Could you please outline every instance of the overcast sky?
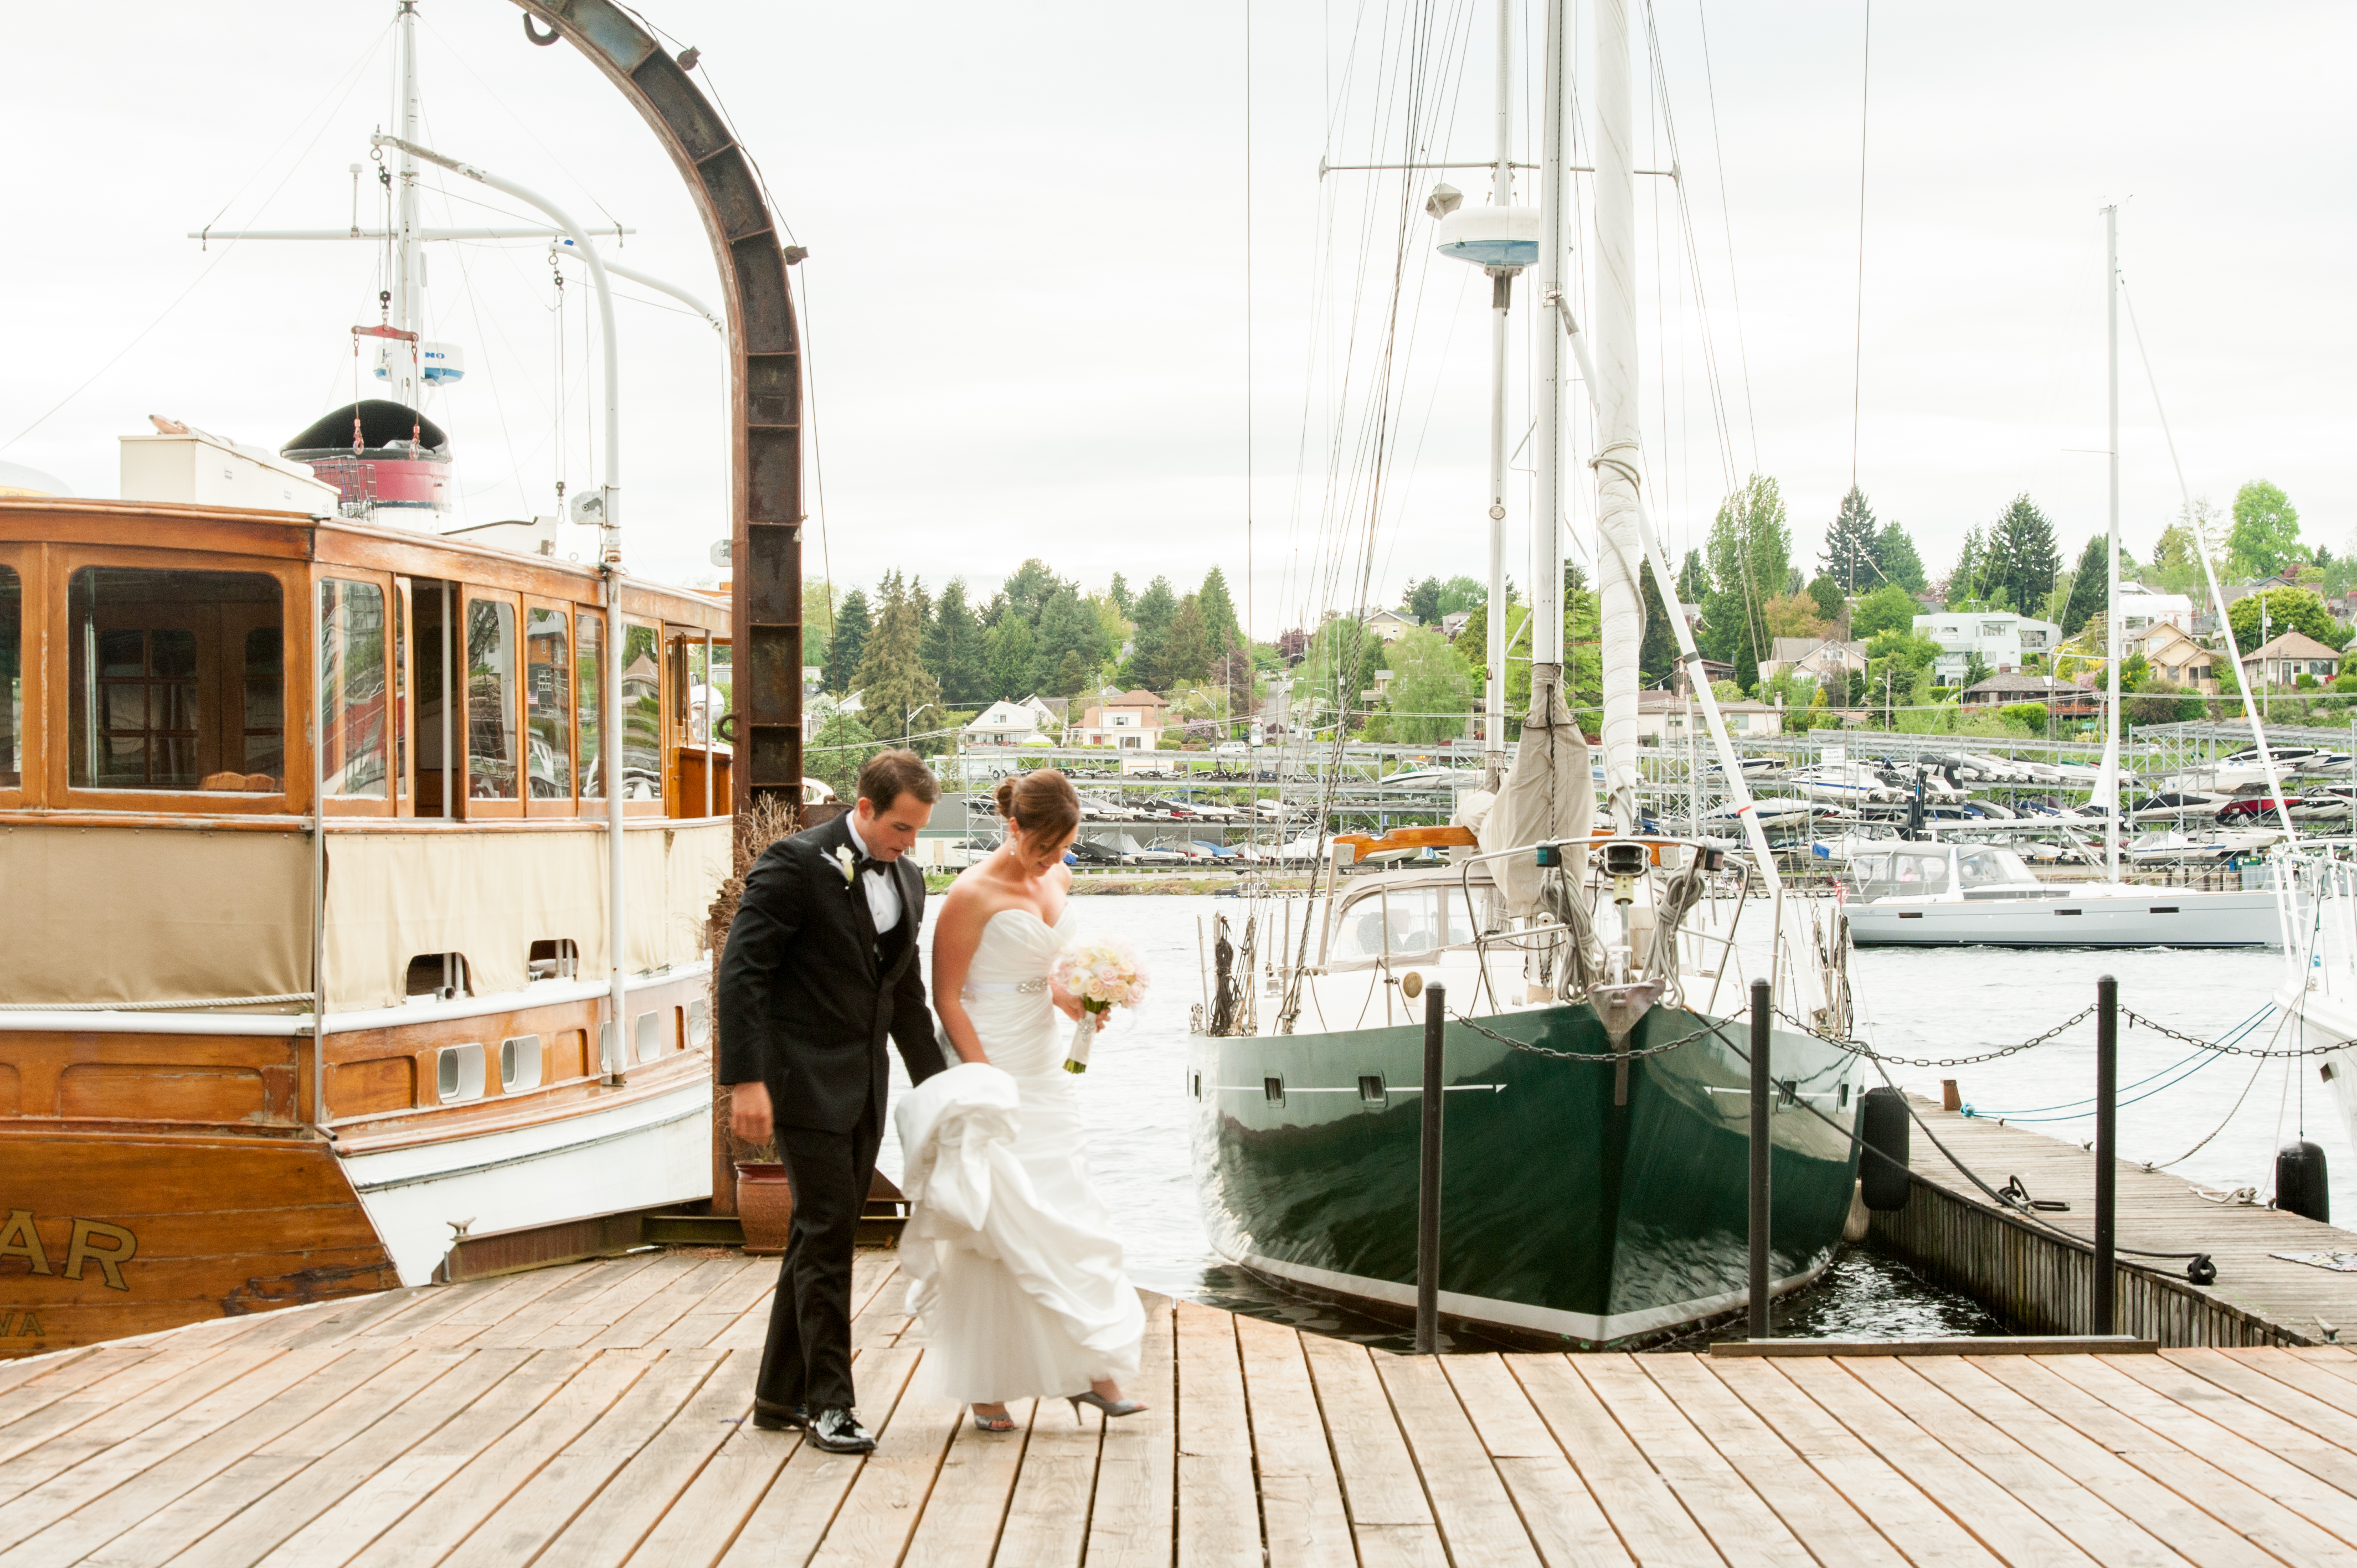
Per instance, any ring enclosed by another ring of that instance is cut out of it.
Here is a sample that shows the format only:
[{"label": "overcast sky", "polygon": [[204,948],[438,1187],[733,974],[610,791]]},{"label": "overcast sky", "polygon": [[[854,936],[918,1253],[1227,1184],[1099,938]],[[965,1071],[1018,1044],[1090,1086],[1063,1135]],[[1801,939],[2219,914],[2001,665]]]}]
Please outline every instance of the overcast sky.
[{"label": "overcast sky", "polygon": [[[810,573],[863,584],[893,567],[986,587],[1031,554],[1089,585],[1225,569],[1264,637],[1308,615],[1366,509],[1352,456],[1386,317],[1400,187],[1318,166],[1399,157],[1400,7],[1254,6],[1248,160],[1243,4],[1158,7],[655,4],[647,14],[702,60],[810,260],[795,273],[818,384]],[[2054,520],[2071,554],[2104,518],[2104,416],[2103,204],[2121,202],[2122,257],[2193,489],[2222,504],[2256,476],[2289,491],[2309,540],[2341,548],[2356,516],[2350,171],[2357,131],[2339,74],[2357,53],[2357,9],[2341,4],[1878,5],[1866,73],[1863,5],[1665,3],[1656,14],[1665,105],[1638,32],[1638,134],[1648,166],[1667,166],[1674,123],[1692,247],[1668,179],[1640,182],[1646,462],[1674,545],[1698,539],[1727,485],[1756,467],[1783,485],[1800,553],[1813,553],[1852,472],[1855,383],[1858,481],[1943,572],[1964,532],[2026,489]],[[158,412],[272,448],[355,392],[350,327],[373,318],[381,258],[368,243],[197,245],[189,229],[346,225],[355,163],[392,102],[391,4],[50,6],[0,0],[19,66],[0,105],[9,244],[0,248],[0,459],[48,471],[87,496],[116,493],[115,440]],[[635,231],[621,259],[716,299],[710,250],[676,175],[632,110],[568,47],[533,48],[505,0],[424,0],[419,38],[431,143]],[[553,511],[554,481],[596,482],[580,277],[559,315],[539,245],[434,247],[428,331],[468,355],[469,379],[428,406],[451,432],[471,518]],[[1377,598],[1426,573],[1478,573],[1487,422],[1487,288],[1476,271],[1434,257],[1416,215],[1394,341],[1396,435],[1373,547]],[[726,525],[721,349],[709,328],[633,290],[621,313],[624,480],[634,569],[692,579]],[[1490,156],[1493,10],[1432,12],[1433,156]],[[2124,322],[2124,536],[2141,553],[2176,507],[2176,483]],[[1517,156],[1537,129],[1527,14],[1517,10]],[[433,177],[427,221],[502,222]],[[1867,85],[1863,346],[1857,345],[1861,87]],[[1530,415],[1520,293],[1510,418],[1517,441]],[[1519,482],[1512,550],[1527,562],[1528,486]],[[1249,560],[1247,459],[1246,263],[1251,278]],[[1578,7],[1582,114],[1591,49]]]}]

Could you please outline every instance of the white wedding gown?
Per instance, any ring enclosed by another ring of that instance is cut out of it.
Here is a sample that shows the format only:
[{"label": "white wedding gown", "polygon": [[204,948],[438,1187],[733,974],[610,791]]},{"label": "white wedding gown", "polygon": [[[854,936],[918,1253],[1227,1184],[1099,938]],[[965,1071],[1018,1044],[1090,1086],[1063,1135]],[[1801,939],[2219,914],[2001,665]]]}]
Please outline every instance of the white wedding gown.
[{"label": "white wedding gown", "polygon": [[912,1210],[899,1248],[901,1267],[912,1279],[908,1304],[925,1342],[924,1375],[934,1396],[966,1404],[1074,1394],[1101,1379],[1128,1380],[1136,1374],[1145,1314],[1122,1269],[1122,1249],[1089,1176],[1077,1090],[1083,1079],[1062,1069],[1072,1024],[1052,1006],[1047,978],[1071,918],[1069,903],[1053,929],[1028,910],[1002,910],[986,922],[962,998],[989,1061],[957,1065],[899,1096],[895,1110]]}]

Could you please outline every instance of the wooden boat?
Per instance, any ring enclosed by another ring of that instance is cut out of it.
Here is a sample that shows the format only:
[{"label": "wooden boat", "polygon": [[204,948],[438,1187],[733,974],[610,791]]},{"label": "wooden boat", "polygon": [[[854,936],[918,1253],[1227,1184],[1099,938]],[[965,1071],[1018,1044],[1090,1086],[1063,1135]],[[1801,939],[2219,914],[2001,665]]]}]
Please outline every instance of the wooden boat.
[{"label": "wooden boat", "polygon": [[690,733],[689,679],[727,633],[722,600],[625,579],[619,609],[628,978],[622,1016],[610,1004],[602,655],[616,623],[597,569],[329,515],[243,508],[0,497],[0,1356],[31,1354],[198,1320],[426,1281],[457,1233],[509,1230],[708,1196],[711,1188],[707,909],[730,860],[726,752]]}]

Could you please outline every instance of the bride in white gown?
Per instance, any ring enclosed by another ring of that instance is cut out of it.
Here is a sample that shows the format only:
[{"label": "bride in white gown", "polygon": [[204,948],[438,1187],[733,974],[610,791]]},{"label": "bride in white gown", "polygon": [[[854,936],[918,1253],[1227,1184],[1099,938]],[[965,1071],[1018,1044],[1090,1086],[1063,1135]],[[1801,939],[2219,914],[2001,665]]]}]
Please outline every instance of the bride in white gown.
[{"label": "bride in white gown", "polygon": [[1123,1398],[1118,1380],[1136,1374],[1145,1316],[1122,1268],[1122,1249],[1088,1175],[1077,1090],[1083,1080],[1061,1068],[1079,1003],[1048,978],[1073,923],[1062,856],[1078,832],[1079,800],[1062,773],[1044,770],[999,784],[996,803],[1006,833],[1000,848],[962,875],[945,898],[933,942],[932,1002],[960,1064],[899,1098],[896,1110],[913,1212],[901,1246],[902,1268],[913,1277],[909,1304],[925,1337],[924,1374],[935,1396],[970,1404],[981,1430],[1010,1431],[1006,1399],[1061,1396],[1118,1416],[1145,1408]]}]

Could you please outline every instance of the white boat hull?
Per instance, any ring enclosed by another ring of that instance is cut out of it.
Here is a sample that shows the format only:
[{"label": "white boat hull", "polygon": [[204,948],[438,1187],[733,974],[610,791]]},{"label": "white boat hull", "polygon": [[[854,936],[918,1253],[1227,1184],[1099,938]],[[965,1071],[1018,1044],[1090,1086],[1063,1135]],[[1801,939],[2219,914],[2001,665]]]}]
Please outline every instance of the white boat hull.
[{"label": "white boat hull", "polygon": [[2070,948],[2244,948],[2281,946],[2282,933],[2276,897],[2267,890],[2207,892],[2161,887],[2130,887],[2117,890],[2057,890],[2053,895],[1968,901],[1891,899],[1849,904],[1846,914],[1857,946]]}]

